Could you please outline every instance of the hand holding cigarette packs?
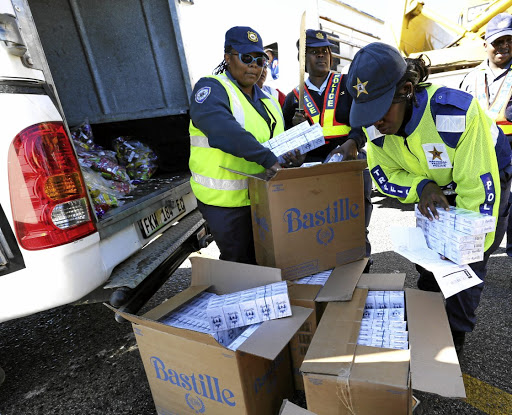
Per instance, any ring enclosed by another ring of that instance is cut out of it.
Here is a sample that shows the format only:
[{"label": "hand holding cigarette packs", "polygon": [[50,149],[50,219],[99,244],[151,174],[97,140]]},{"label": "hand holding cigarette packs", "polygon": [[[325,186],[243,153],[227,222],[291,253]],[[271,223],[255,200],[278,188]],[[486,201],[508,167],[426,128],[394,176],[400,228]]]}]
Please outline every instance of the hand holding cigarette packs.
[{"label": "hand holding cigarette packs", "polygon": [[460,208],[454,207],[450,207],[449,212],[438,208],[439,220],[430,221],[421,214],[416,204],[415,210],[417,226],[423,230],[428,247],[449,259],[455,263],[461,265],[483,260],[484,248],[485,234],[495,230],[496,222],[494,216],[486,215]]},{"label": "hand holding cigarette packs", "polygon": [[299,150],[300,154],[304,154],[325,144],[322,128],[319,124],[314,124],[310,126],[306,121],[282,133],[261,145],[268,148],[278,157],[278,163],[284,163],[285,161],[282,156],[290,151]]}]

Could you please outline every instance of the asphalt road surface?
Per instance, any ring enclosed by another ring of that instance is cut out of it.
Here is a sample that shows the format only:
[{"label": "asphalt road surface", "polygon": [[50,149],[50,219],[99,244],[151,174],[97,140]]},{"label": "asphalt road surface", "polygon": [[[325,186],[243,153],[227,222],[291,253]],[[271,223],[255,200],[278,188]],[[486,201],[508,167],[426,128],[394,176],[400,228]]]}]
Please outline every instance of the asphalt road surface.
[{"label": "asphalt road surface", "polygon": [[[0,364],[6,372],[6,381],[0,388],[0,415],[58,414],[75,415],[99,415],[124,414],[143,415],[156,413],[147,381],[130,324],[120,324],[115,321],[113,313],[102,304],[79,306],[65,306],[35,315],[0,324]],[[421,401],[419,408],[423,414],[471,414],[512,415],[512,343],[510,317],[512,313],[512,259],[505,255],[503,246],[491,258],[485,287],[478,313],[479,321],[474,332],[467,336],[464,358],[461,363],[468,397],[466,401],[446,399],[415,391],[414,395]],[[417,277],[414,267],[408,260],[393,252],[388,233],[389,225],[414,226],[412,207],[374,194],[374,212],[370,229],[374,263],[371,271],[378,273],[406,272],[406,286],[414,288]],[[190,264],[187,260],[142,311],[149,309],[189,285]],[[218,253],[214,244],[205,250],[210,256]],[[304,405],[303,395],[297,394],[293,402]]]}]

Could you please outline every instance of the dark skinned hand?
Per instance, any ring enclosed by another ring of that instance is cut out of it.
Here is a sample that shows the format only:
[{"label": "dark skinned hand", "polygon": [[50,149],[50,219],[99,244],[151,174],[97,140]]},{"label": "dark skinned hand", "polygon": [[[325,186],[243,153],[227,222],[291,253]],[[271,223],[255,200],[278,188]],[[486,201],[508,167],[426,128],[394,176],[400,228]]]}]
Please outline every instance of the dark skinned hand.
[{"label": "dark skinned hand", "polygon": [[267,180],[273,177],[277,172],[279,170],[282,168],[280,164],[277,161],[276,163],[265,171]]},{"label": "dark skinned hand", "polygon": [[301,155],[299,151],[300,150],[295,149],[293,152],[291,151],[283,155],[283,157],[285,160],[285,164],[283,164],[283,167],[298,167],[302,165],[306,157],[306,154]]},{"label": "dark skinned hand", "polygon": [[449,204],[447,199],[440,187],[434,182],[429,182],[423,189],[418,206],[419,211],[428,219],[431,221],[435,218],[435,219],[439,219],[437,209],[441,208],[445,210],[449,210]]},{"label": "dark skinned hand", "polygon": [[292,125],[295,126],[307,120],[304,110],[296,110],[294,115],[292,119]]},{"label": "dark skinned hand", "polygon": [[356,160],[358,153],[356,142],[352,139],[348,139],[344,144],[337,147],[331,151],[327,159],[330,159],[333,155],[338,153],[343,155],[343,161],[348,160]]}]

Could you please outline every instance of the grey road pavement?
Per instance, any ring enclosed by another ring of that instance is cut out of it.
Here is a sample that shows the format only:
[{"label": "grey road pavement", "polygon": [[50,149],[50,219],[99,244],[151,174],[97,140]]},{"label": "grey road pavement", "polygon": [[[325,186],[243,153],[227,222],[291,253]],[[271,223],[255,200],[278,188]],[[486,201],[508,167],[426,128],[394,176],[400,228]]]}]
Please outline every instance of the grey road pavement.
[{"label": "grey road pavement", "polygon": [[[119,324],[114,319],[113,313],[102,304],[80,306],[66,306],[12,321],[0,324],[0,364],[6,372],[5,382],[0,387],[0,415],[51,415],[55,414],[78,415],[107,415],[120,414],[147,415],[156,413],[147,381],[130,324]],[[478,314],[479,321],[475,331],[467,337],[465,356],[461,363],[468,395],[467,401],[445,399],[415,391],[424,414],[452,415],[457,414],[484,414],[503,415],[512,413],[512,367],[510,363],[512,348],[510,317],[512,313],[512,259],[506,256],[502,246],[491,258],[485,288]],[[414,226],[413,208],[375,194],[373,198],[375,205],[370,231],[374,262],[372,273],[406,272],[406,286],[414,288],[417,277],[414,266],[407,260],[392,251],[388,228],[395,223],[401,226]],[[187,260],[170,280],[163,286],[145,309],[152,307],[186,287],[189,282],[190,264]],[[212,244],[204,253],[215,256],[219,253]],[[295,402],[304,405],[303,397],[297,394]]]}]

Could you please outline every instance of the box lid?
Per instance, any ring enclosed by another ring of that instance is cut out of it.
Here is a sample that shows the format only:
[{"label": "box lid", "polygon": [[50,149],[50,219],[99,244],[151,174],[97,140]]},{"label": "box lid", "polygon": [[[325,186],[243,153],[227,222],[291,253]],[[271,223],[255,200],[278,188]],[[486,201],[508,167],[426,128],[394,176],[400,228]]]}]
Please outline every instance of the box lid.
[{"label": "box lid", "polygon": [[340,376],[349,376],[353,362],[359,330],[359,322],[363,313],[367,290],[359,289],[354,291],[354,295],[351,302],[329,302],[324,312],[307,352],[301,367],[301,372]]},{"label": "box lid", "polygon": [[292,316],[263,322],[261,326],[237,349],[244,352],[271,360],[274,360],[285,347],[312,313],[313,309],[296,306],[291,306]]},{"label": "box lid", "polygon": [[427,292],[413,289],[406,289],[406,304],[411,354],[411,371],[412,385],[414,389],[437,394],[441,396],[455,398],[466,398],[462,375],[454,346],[442,296],[440,293]]},{"label": "box lid", "polygon": [[403,290],[404,285],[405,281],[406,275],[405,273],[388,274],[377,274],[379,273],[371,274],[365,274],[363,273],[359,279],[357,283],[357,288],[366,288],[370,290],[386,290],[384,291],[394,290],[398,291]]},{"label": "box lid", "polygon": [[316,415],[316,414],[312,412],[300,407],[285,399],[280,409],[279,415]]},{"label": "box lid", "polygon": [[197,255],[191,255],[190,260],[192,265],[191,276],[191,286],[197,286],[206,285],[210,286],[210,291],[219,294],[224,294],[232,292],[240,291],[256,287],[282,281],[281,270],[276,268],[267,267],[220,260]]},{"label": "box lid", "polygon": [[278,170],[272,178],[268,179],[265,173],[255,174],[249,174],[230,169],[225,167],[221,167],[231,172],[248,177],[252,177],[258,180],[269,181],[276,181],[316,176],[341,172],[356,171],[363,171],[367,166],[366,160],[352,160],[338,163],[326,163],[308,167],[292,168],[285,168]]},{"label": "box lid", "polygon": [[365,267],[368,261],[367,257],[363,259],[339,266],[334,269],[330,275],[324,286],[318,294],[315,301],[320,302],[343,301],[350,301],[354,291]]}]

